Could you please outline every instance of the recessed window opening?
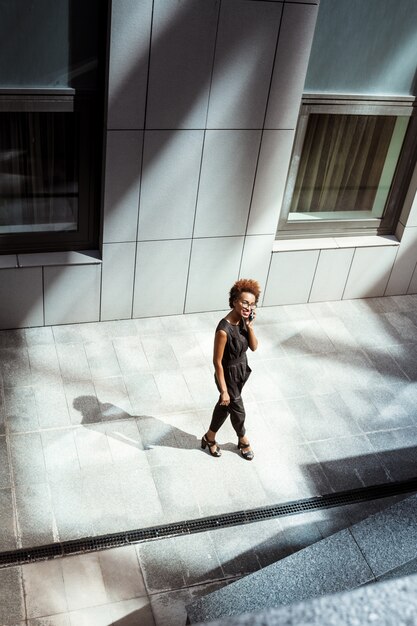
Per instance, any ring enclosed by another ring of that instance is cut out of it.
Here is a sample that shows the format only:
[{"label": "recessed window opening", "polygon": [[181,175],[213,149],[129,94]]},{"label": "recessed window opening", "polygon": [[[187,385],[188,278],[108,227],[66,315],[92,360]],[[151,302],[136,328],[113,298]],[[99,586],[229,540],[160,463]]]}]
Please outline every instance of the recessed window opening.
[{"label": "recessed window opening", "polygon": [[408,118],[384,116],[312,114],[309,119],[289,214],[289,220],[305,219],[346,219],[358,217],[382,217],[408,123]]},{"label": "recessed window opening", "polygon": [[411,124],[412,103],[398,103],[383,104],[355,101],[346,97],[342,104],[335,96],[335,102],[327,95],[323,104],[317,95],[313,102],[305,103],[301,110],[278,230],[277,237],[334,234],[384,234],[394,232],[400,206],[401,194],[409,180],[409,166],[415,132],[415,124]]},{"label": "recessed window opening", "polygon": [[109,2],[69,0],[54,2],[18,0],[2,0],[1,29],[3,35],[0,62],[0,254],[36,253],[57,251],[94,250],[100,246],[100,217],[106,62],[108,42]]},{"label": "recessed window opening", "polygon": [[0,112],[0,233],[24,233],[78,230],[79,196],[79,122],[77,113],[55,112]]}]

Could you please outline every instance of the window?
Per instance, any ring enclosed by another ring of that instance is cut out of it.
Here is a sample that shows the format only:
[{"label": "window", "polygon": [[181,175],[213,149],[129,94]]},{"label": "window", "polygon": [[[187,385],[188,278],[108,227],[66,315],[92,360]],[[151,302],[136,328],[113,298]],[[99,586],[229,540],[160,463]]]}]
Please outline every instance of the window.
[{"label": "window", "polygon": [[31,94],[0,96],[0,245],[2,252],[12,252],[66,249],[85,249],[97,246],[96,235],[96,193],[94,187],[95,157],[91,118],[91,103],[88,99],[77,101],[73,94],[51,94],[44,90],[42,94],[34,94],[32,89]]},{"label": "window", "polygon": [[98,247],[101,158],[103,136],[105,61],[107,41],[108,4],[99,0],[54,2],[42,0],[28,4],[26,0],[3,0],[0,28],[3,44],[0,66],[0,253],[11,253],[90,249]]},{"label": "window", "polygon": [[388,101],[375,98],[367,99],[321,96],[309,96],[304,98],[299,120],[277,237],[334,234],[386,234],[394,232],[399,209],[401,194],[408,180],[410,155],[415,134],[411,120],[413,98],[396,99]]},{"label": "window", "polygon": [[66,231],[76,231],[78,227],[78,203],[79,199],[78,160],[79,119],[72,113],[23,112],[19,113],[0,113],[0,225],[0,233]]},{"label": "window", "polygon": [[14,100],[9,97],[0,98],[0,245],[2,252],[14,252],[48,250],[85,249],[97,246],[95,222],[94,159],[90,107],[88,102],[77,103],[73,95],[50,96],[47,92],[37,96],[32,94]]}]

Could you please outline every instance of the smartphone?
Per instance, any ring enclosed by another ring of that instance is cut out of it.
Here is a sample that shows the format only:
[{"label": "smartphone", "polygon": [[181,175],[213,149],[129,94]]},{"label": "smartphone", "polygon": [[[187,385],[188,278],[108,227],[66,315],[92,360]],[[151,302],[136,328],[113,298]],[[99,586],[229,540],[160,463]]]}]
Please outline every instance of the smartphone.
[{"label": "smartphone", "polygon": [[249,315],[248,320],[250,322],[252,322],[254,318],[254,313],[252,310]]}]

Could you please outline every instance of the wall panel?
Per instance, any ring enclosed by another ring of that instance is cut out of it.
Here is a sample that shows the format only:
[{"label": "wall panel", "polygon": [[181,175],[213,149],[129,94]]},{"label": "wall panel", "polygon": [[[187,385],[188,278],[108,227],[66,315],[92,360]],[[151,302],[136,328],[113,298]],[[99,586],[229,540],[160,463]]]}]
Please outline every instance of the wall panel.
[{"label": "wall panel", "polygon": [[241,266],[239,276],[239,278],[253,278],[259,282],[263,293],[264,291],[269,268],[271,262],[272,246],[274,237],[270,235],[256,235],[254,236],[247,236],[245,239]]},{"label": "wall panel", "polygon": [[109,131],[107,135],[106,158],[104,190],[103,240],[105,243],[135,241],[137,229],[142,147],[143,131]]},{"label": "wall panel", "polygon": [[262,140],[248,225],[247,234],[253,235],[270,233],[275,234],[277,227],[291,155],[294,136],[294,130],[264,130]]},{"label": "wall panel", "polygon": [[344,249],[335,249],[321,250],[309,299],[310,302],[315,302],[336,300],[340,300],[343,294],[353,257],[354,250],[350,248]]},{"label": "wall panel", "polygon": [[189,238],[192,236],[203,143],[204,130],[179,130],[174,131],[145,131],[144,156],[140,203],[138,240],[151,240]]},{"label": "wall panel", "polygon": [[261,2],[248,2],[244,0],[230,0],[222,3],[220,15],[213,75],[207,121],[207,127],[231,129],[248,128],[262,128],[263,124],[282,9],[282,3]]},{"label": "wall panel", "polygon": [[306,74],[317,15],[318,7],[314,5],[302,4],[290,4],[286,3],[284,8],[270,95],[268,104],[265,127],[272,129],[294,129],[296,126]]},{"label": "wall panel", "polygon": [[264,306],[275,305],[304,303],[308,301],[314,274],[316,269],[319,254],[319,250],[305,250],[303,251],[295,251],[275,253],[272,256],[272,260],[267,285],[263,302]]},{"label": "wall panel", "polygon": [[0,269],[0,329],[40,326],[44,325],[43,306],[42,279],[42,268],[36,267],[37,268]]},{"label": "wall panel", "polygon": [[194,233],[194,237],[237,236],[245,233],[260,142],[261,131],[249,130],[206,130]]},{"label": "wall panel", "polygon": [[406,227],[402,235],[400,246],[399,246],[391,274],[384,295],[400,295],[406,293],[414,271],[417,261],[417,227]]},{"label": "wall panel", "polygon": [[384,294],[397,252],[397,246],[378,246],[367,248],[356,248],[351,268],[344,293],[343,299],[361,298],[382,296]]},{"label": "wall panel", "polygon": [[144,123],[145,105],[150,35],[152,11],[152,0],[113,0],[111,4],[111,25],[109,67],[107,125],[109,129],[143,129]]},{"label": "wall panel", "polygon": [[238,277],[244,238],[240,237],[224,237],[218,238],[195,239],[193,243],[187,292],[185,313],[192,312],[216,310],[222,310],[228,307],[228,293],[231,287]]},{"label": "wall panel", "polygon": [[136,245],[133,241],[126,243],[103,244],[102,283],[101,314],[99,319],[103,320],[126,319],[131,318],[132,312],[133,290]]},{"label": "wall panel", "polygon": [[218,11],[218,3],[214,0],[199,0],[175,2],[171,0],[155,0],[150,61],[146,124],[146,128],[157,129],[200,129],[205,127],[209,89],[213,60]]},{"label": "wall panel", "polygon": [[45,324],[49,325],[99,321],[101,265],[96,265],[60,266],[52,266],[44,267],[44,280]]},{"label": "wall panel", "polygon": [[133,317],[142,317],[181,314],[184,310],[184,303],[191,244],[191,240],[171,240],[164,241],[138,242],[137,250],[133,312]]}]

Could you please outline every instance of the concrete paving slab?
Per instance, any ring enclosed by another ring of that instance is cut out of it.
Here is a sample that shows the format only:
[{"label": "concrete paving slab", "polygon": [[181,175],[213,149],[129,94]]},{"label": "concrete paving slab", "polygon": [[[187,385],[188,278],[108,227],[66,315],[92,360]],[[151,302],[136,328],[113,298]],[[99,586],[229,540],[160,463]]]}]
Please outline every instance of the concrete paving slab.
[{"label": "concrete paving slab", "polygon": [[45,384],[57,384],[61,382],[61,375],[60,366],[58,361],[57,352],[55,344],[40,344],[34,345],[28,347],[28,352],[32,381],[32,385]]},{"label": "concrete paving slab", "polygon": [[30,564],[22,568],[26,609],[28,618],[42,617],[46,615],[53,615],[57,613],[66,613],[68,608],[64,585],[64,581],[61,560],[53,560]]},{"label": "concrete paving slab", "polygon": [[370,433],[367,436],[373,448],[377,453],[393,480],[402,480],[414,477],[416,476],[417,453],[417,426],[412,426],[407,428],[402,428],[385,431]]},{"label": "concrete paving slab", "polygon": [[16,548],[17,544],[15,522],[15,509],[11,489],[0,489],[0,541],[3,550],[12,550]]},{"label": "concrete paving slab", "polygon": [[416,574],[417,574],[417,558],[415,558],[410,561],[378,577],[378,581],[389,580],[406,576],[410,576]]},{"label": "concrete paving slab", "polygon": [[[346,437],[313,442],[310,445],[334,491],[341,491],[384,483],[390,480],[390,476],[383,463],[374,450],[366,435],[358,435],[351,437]],[[351,453],[355,450],[354,455]]]},{"label": "concrete paving slab", "polygon": [[9,437],[10,455],[10,459],[13,469],[13,479],[15,485],[27,486],[31,484],[44,483],[47,481],[46,470],[41,437],[40,432],[29,432],[31,433],[14,434]]},{"label": "concrete paving slab", "polygon": [[40,427],[37,410],[34,391],[33,387],[10,387],[6,388],[4,393],[5,397],[5,411],[6,421],[9,432],[14,433],[25,433],[31,431],[37,431]]},{"label": "concrete paving slab", "polygon": [[41,384],[34,387],[34,391],[37,411],[40,430],[45,429],[64,427],[71,424],[64,387],[61,380],[56,383]]},{"label": "concrete paving slab", "polygon": [[0,436],[4,435],[5,433],[6,426],[5,425],[5,411],[6,413],[5,407],[4,390],[3,385],[1,379],[0,380]]},{"label": "concrete paving slab", "polygon": [[376,623],[382,626],[396,626],[403,623],[412,626],[417,624],[416,598],[417,582],[416,575],[396,580],[365,586],[359,589],[344,593],[331,595],[267,611],[262,611],[255,615],[249,614],[232,617],[227,617],[211,622],[206,626],[298,626],[303,623],[312,626],[333,626],[338,623],[347,626],[370,626]]},{"label": "concrete paving slab", "polygon": [[5,489],[11,487],[10,473],[7,441],[5,436],[0,436],[0,489]]},{"label": "concrete paving slab", "polygon": [[351,527],[350,531],[371,568],[375,576],[380,576],[408,562],[417,557],[417,526],[415,522],[417,515],[417,496],[414,495],[379,513],[366,519]]},{"label": "concrete paving slab", "polygon": [[194,600],[209,593],[213,592],[225,585],[224,581],[199,585],[183,589],[153,594],[149,597],[156,626],[182,626],[186,623],[187,615],[185,606]]},{"label": "concrete paving slab", "polygon": [[105,587],[108,599],[112,602],[119,602],[143,596],[147,596],[142,574],[139,565],[136,551],[134,546],[128,546],[124,547],[98,552],[98,556]]},{"label": "concrete paving slab", "polygon": [[17,485],[15,497],[16,499],[16,514],[18,526],[18,534],[22,547],[30,547],[53,543],[57,538],[55,531],[51,498],[49,486],[46,482],[27,485]]},{"label": "concrete paving slab", "polygon": [[188,615],[191,623],[195,623],[213,620],[224,615],[240,615],[246,612],[255,613],[268,607],[275,607],[347,589],[352,589],[373,580],[374,576],[349,532],[344,530],[326,539],[265,568],[193,603],[188,608]]},{"label": "concrete paving slab", "polygon": [[0,614],[0,623],[4,624],[17,623],[25,618],[25,610],[21,568],[19,566],[0,570],[0,587],[1,591]]}]

